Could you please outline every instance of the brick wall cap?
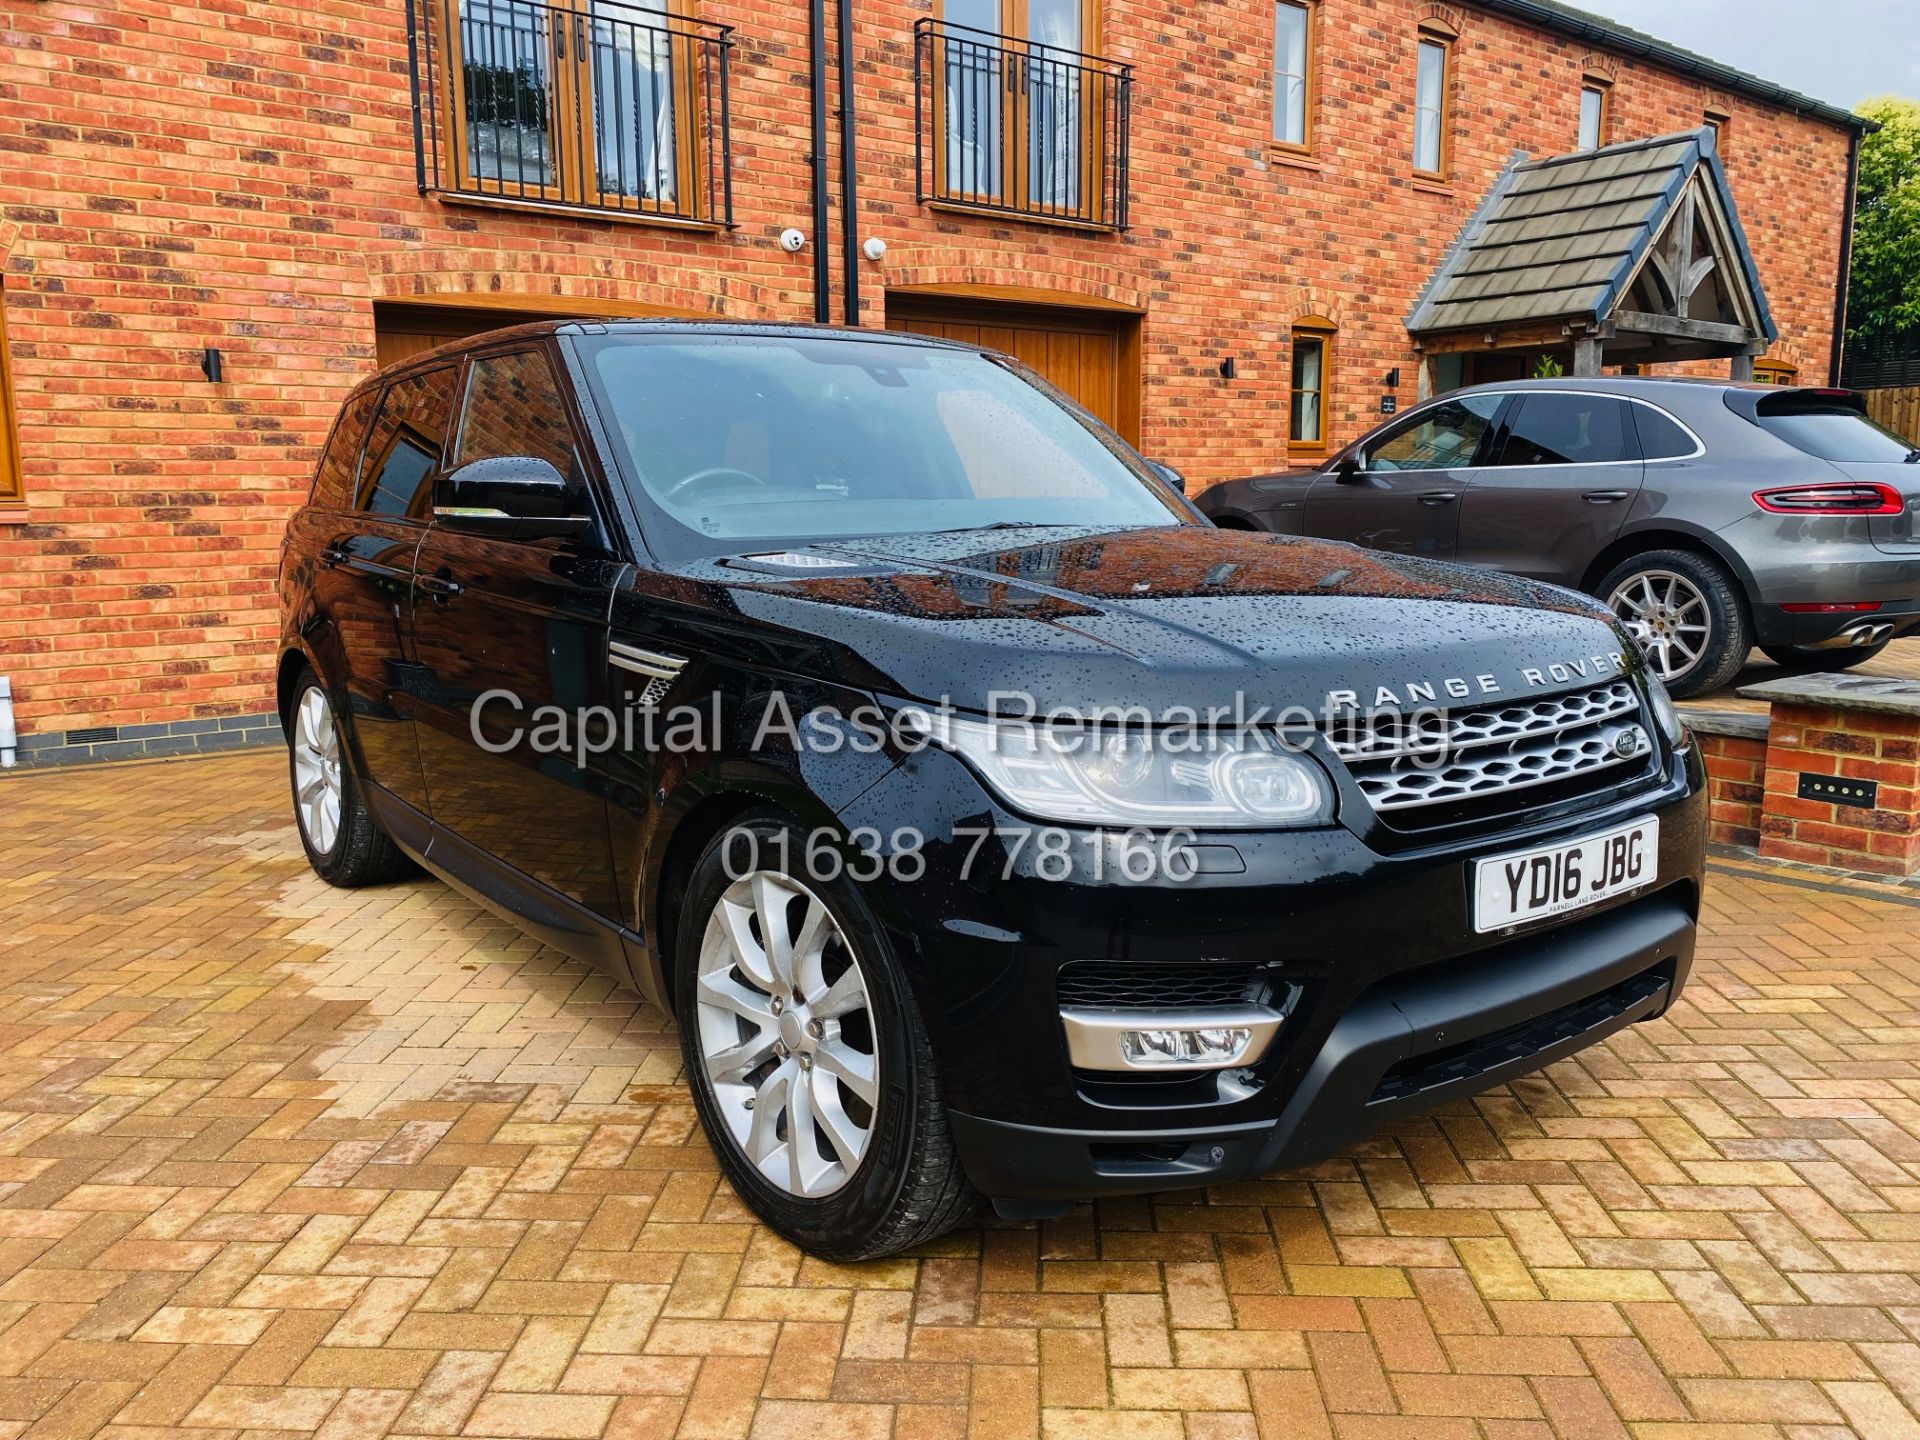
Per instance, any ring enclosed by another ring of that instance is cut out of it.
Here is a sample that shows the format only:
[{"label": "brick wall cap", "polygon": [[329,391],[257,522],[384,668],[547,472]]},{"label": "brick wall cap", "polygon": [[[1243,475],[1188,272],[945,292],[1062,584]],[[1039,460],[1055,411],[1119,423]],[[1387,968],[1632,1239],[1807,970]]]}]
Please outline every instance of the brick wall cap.
[{"label": "brick wall cap", "polygon": [[1702,707],[1684,704],[1678,707],[1689,727],[1701,734],[1759,740],[1764,742],[1769,736],[1769,717],[1764,713]]},{"label": "brick wall cap", "polygon": [[1737,693],[1744,698],[1776,703],[1790,703],[1920,718],[1920,681],[1891,678],[1840,674],[1791,676],[1742,687]]}]

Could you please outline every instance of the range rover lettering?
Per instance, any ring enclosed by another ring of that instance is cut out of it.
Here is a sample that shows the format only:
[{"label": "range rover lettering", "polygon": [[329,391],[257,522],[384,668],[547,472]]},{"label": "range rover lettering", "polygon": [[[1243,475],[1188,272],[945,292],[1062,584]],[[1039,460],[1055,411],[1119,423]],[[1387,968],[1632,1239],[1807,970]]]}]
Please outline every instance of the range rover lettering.
[{"label": "range rover lettering", "polygon": [[1630,636],[1602,607],[1560,588],[1332,542],[1215,530],[1156,467],[1013,361],[966,346],[882,332],[636,321],[552,323],[493,333],[412,358],[350,394],[285,542],[280,687],[298,832],[319,875],[351,887],[425,868],[672,1013],[695,1106],[728,1180],[765,1223],[816,1254],[882,1256],[929,1240],[987,1201],[1008,1217],[1045,1217],[1086,1198],[1219,1183],[1323,1158],[1383,1123],[1550,1063],[1671,1005],[1688,975],[1700,899],[1704,799],[1700,756]]}]

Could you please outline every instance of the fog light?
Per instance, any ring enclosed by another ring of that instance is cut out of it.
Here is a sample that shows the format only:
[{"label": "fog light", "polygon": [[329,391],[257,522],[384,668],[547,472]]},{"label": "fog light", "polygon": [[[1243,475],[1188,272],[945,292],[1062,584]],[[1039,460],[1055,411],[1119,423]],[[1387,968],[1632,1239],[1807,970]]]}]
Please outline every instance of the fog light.
[{"label": "fog light", "polygon": [[[1287,1010],[1262,1003],[1159,1008],[1155,1009],[1063,1007],[1060,1012],[1070,1061],[1076,1069],[1100,1072],[1176,1071],[1197,1072],[1240,1068],[1260,1062],[1284,1020]],[[1289,987],[1285,1004],[1290,1005],[1294,991]]]},{"label": "fog light", "polygon": [[1249,1048],[1253,1033],[1249,1027],[1208,1027],[1195,1029],[1145,1029],[1124,1031],[1121,1037],[1122,1055],[1135,1066],[1226,1066],[1238,1062]]}]

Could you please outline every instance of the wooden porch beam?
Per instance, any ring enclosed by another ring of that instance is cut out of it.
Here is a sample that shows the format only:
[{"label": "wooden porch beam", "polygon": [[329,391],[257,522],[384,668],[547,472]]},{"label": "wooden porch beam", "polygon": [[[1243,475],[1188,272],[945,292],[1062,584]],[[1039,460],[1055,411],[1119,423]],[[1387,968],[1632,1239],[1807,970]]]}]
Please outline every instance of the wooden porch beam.
[{"label": "wooden porch beam", "polygon": [[1615,311],[1611,318],[1617,330],[1621,332],[1657,335],[1742,347],[1751,343],[1754,336],[1742,326],[1634,311]]}]

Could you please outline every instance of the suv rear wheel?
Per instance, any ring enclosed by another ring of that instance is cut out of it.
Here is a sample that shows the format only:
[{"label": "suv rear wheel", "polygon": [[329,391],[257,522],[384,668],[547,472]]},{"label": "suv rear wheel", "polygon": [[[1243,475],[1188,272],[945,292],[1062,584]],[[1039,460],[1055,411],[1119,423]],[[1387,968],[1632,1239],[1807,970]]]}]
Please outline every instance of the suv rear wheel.
[{"label": "suv rear wheel", "polygon": [[303,846],[314,871],[333,885],[348,889],[406,877],[417,868],[378,826],[367,809],[347,760],[336,717],[325,689],[309,667],[297,679],[287,730],[293,807]]},{"label": "suv rear wheel", "polygon": [[764,812],[743,819],[711,841],[694,868],[677,933],[676,1006],[689,1084],[708,1139],[736,1192],[774,1230],[811,1253],[843,1261],[894,1254],[946,1232],[967,1215],[978,1199],[955,1156],[936,1073],[917,1011],[881,926],[844,873],[831,881],[797,872],[809,849],[809,833],[783,814]]},{"label": "suv rear wheel", "polygon": [[1659,550],[1628,558],[1605,576],[1597,592],[1639,643],[1649,663],[1676,697],[1684,698],[1723,688],[1737,675],[1751,648],[1751,628],[1745,605],[1733,580],[1716,563],[1686,550]]}]

